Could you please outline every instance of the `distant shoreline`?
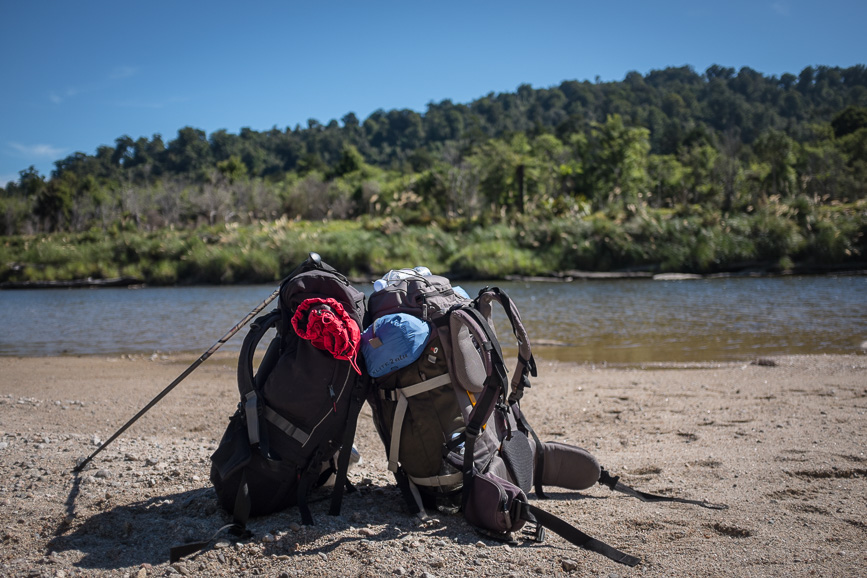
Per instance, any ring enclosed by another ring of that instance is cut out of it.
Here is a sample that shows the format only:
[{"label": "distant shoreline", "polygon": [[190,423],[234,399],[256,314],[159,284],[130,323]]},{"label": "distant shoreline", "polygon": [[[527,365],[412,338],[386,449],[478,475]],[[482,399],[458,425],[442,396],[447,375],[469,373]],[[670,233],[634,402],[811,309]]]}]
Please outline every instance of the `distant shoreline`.
[{"label": "distant shoreline", "polygon": [[[583,280],[601,280],[646,279],[662,281],[749,277],[754,278],[825,275],[830,276],[867,276],[867,263],[856,263],[849,267],[839,266],[819,268],[815,267],[802,267],[781,271],[774,271],[767,269],[750,269],[737,271],[702,274],[670,272],[666,273],[655,273],[648,271],[591,271],[571,270],[545,275],[524,276],[520,275],[505,275],[501,280],[524,282],[569,282]],[[39,289],[107,288],[148,286],[143,280],[131,277],[119,277],[107,279],[95,279],[91,278],[68,280],[8,282],[0,283],[0,290]],[[348,279],[355,284],[373,283],[378,276],[352,276]],[[460,276],[446,274],[453,280],[466,280]],[[240,285],[243,283],[233,283],[225,285]]]}]

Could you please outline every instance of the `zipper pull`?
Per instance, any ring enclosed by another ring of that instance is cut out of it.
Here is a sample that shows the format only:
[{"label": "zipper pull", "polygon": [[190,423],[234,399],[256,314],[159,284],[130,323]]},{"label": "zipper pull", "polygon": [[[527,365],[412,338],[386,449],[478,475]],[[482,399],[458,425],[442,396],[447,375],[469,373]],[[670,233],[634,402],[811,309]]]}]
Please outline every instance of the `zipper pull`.
[{"label": "zipper pull", "polygon": [[329,392],[332,402],[334,413],[337,413],[336,400],[336,398],[335,393],[331,384],[328,385]]}]

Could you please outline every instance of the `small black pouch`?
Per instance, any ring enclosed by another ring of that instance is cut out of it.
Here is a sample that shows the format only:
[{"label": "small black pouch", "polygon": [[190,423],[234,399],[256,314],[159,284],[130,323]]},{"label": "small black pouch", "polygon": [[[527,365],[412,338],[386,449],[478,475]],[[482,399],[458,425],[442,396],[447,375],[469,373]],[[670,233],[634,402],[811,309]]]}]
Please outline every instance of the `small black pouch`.
[{"label": "small black pouch", "polygon": [[473,475],[471,485],[463,490],[469,492],[464,513],[468,522],[473,525],[496,534],[503,535],[516,531],[524,526],[525,520],[520,517],[521,507],[520,503],[526,503],[527,499],[525,493],[518,487],[510,482],[490,473]]}]

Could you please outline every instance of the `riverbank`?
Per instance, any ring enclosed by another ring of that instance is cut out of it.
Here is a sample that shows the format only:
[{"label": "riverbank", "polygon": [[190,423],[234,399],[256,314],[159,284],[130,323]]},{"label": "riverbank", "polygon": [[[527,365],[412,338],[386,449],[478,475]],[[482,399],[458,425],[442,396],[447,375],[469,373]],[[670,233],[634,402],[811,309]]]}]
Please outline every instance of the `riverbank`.
[{"label": "riverbank", "polygon": [[762,274],[849,271],[867,269],[864,223],[867,218],[867,201],[830,206],[777,201],[758,208],[730,214],[698,206],[608,213],[541,218],[527,216],[499,222],[458,219],[424,222],[366,217],[351,220],[297,221],[285,219],[184,228],[138,229],[131,224],[78,232],[6,236],[0,246],[0,284],[14,288],[29,284],[124,279],[153,286],[210,284],[277,283],[313,251],[351,279],[371,281],[392,268],[422,265],[456,279],[505,279],[509,277],[569,277],[582,279],[673,273],[701,274]]},{"label": "riverbank", "polygon": [[[547,282],[563,282],[605,280],[646,279],[661,281],[710,279],[748,277],[755,278],[797,276],[867,276],[867,263],[857,262],[842,266],[816,267],[798,267],[781,271],[764,268],[748,268],[743,270],[712,274],[678,273],[655,273],[648,271],[616,271],[602,272],[571,270],[538,276],[504,275],[503,280],[510,281],[542,283]],[[0,290],[37,289],[115,288],[119,287],[138,288],[146,286],[142,279],[127,277],[106,279],[95,279],[91,278],[60,281],[38,281],[4,282],[0,283]],[[353,275],[348,277],[350,282],[358,285],[373,284],[381,275]],[[457,277],[451,277],[456,281],[462,280]]]},{"label": "riverbank", "polygon": [[764,358],[761,363],[723,363],[664,369],[611,368],[540,361],[539,375],[522,405],[541,438],[580,445],[592,451],[606,468],[637,489],[725,503],[731,508],[719,512],[681,504],[646,504],[597,486],[581,494],[551,488],[544,507],[590,534],[644,560],[632,570],[570,545],[552,533],[544,544],[525,543],[508,547],[478,536],[460,517],[446,516],[422,525],[404,512],[402,500],[386,470],[382,447],[364,408],[356,442],[364,460],[350,475],[360,491],[346,497],[341,517],[326,516],[327,503],[314,504],[315,527],[299,527],[295,509],[253,521],[254,538],[241,545],[211,549],[169,568],[168,547],[213,532],[227,520],[218,510],[208,480],[209,458],[237,401],[234,356],[217,353],[100,455],[77,479],[70,471],[78,458],[88,455],[187,367],[195,357],[102,357],[0,358],[0,517],[2,521],[0,574],[12,576],[99,576],[232,575],[378,576],[392,574],[446,576],[482,575],[661,576],[854,576],[863,572],[867,508],[867,432],[863,427],[867,405],[867,355]]}]

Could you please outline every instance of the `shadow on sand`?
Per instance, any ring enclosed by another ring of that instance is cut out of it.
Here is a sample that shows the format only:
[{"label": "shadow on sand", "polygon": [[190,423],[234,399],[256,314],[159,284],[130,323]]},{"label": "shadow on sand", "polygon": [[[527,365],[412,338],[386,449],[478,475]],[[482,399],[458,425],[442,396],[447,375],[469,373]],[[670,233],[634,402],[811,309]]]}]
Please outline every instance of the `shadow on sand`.
[{"label": "shadow on sand", "polygon": [[[153,497],[147,500],[119,505],[88,517],[77,523],[80,515],[75,513],[76,501],[80,492],[80,478],[76,476],[66,503],[66,516],[57,526],[47,546],[48,552],[78,551],[84,555],[74,566],[85,569],[108,570],[167,563],[171,547],[209,538],[220,528],[231,522],[231,518],[219,508],[214,490],[210,487]],[[396,540],[419,530],[419,519],[407,514],[395,513],[382,521],[373,511],[369,492],[364,490],[346,495],[343,516],[334,518],[326,515],[330,491],[319,496],[313,495],[311,506],[317,525],[300,531],[288,539],[266,544],[264,555],[286,555],[305,556],[331,552],[342,544],[350,542],[362,542],[361,548],[372,542]],[[473,543],[486,537],[477,533],[460,515],[438,515],[436,524],[424,531],[429,537],[438,536],[462,543]],[[297,508],[290,508],[281,512],[251,520],[248,526],[256,537],[268,532],[284,531],[300,521]],[[338,534],[349,527],[346,517],[360,511],[365,513],[363,519],[373,522],[385,522],[384,528],[374,533],[352,536]],[[399,503],[400,495],[395,487],[390,487],[377,499],[391,503]],[[552,499],[585,499],[593,497],[575,492],[551,492]],[[333,533],[334,539],[314,548],[298,548],[298,544],[305,544]],[[230,533],[224,532],[220,539],[236,540]],[[530,499],[544,509],[545,500]],[[214,548],[211,543],[204,551]]]}]

